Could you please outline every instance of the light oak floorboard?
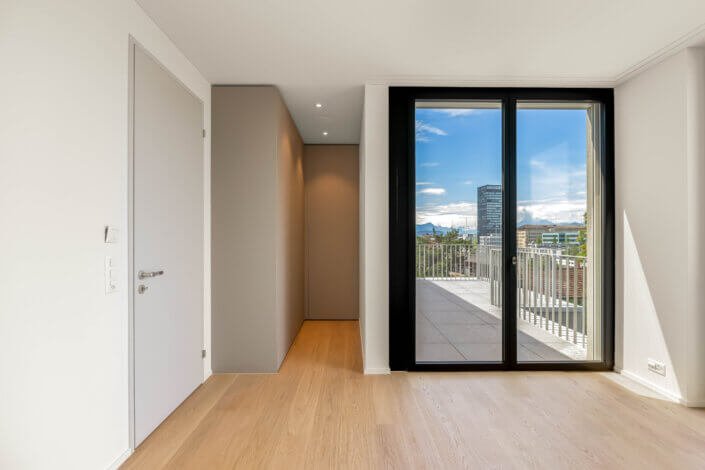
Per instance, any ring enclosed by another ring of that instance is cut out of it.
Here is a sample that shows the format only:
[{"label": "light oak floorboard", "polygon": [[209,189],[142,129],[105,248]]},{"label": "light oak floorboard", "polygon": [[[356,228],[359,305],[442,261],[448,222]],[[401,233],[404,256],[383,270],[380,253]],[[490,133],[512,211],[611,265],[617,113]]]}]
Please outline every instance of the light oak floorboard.
[{"label": "light oak floorboard", "polygon": [[140,446],[121,469],[484,469],[488,468],[517,469],[705,469],[705,411],[634,394],[596,372],[567,372],[396,373],[371,376],[363,376],[358,322],[352,321],[305,321],[278,374],[214,375],[198,389]]}]

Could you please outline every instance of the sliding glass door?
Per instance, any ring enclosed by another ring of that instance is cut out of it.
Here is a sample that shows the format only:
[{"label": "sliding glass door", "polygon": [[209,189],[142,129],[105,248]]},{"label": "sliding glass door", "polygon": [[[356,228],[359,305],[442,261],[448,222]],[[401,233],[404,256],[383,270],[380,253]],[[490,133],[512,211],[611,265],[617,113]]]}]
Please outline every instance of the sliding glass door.
[{"label": "sliding glass door", "polygon": [[416,291],[415,326],[416,362],[502,362],[504,357],[501,293],[502,287],[502,217],[503,209],[502,186],[502,101],[415,101],[415,287]]},{"label": "sliding glass door", "polygon": [[518,101],[516,107],[517,148],[516,167],[517,199],[516,211],[517,283],[517,360],[523,362],[601,361],[603,333],[601,326],[603,314],[600,299],[602,225],[601,199],[603,194],[602,166],[604,162],[600,134],[601,104],[592,101],[564,102]]},{"label": "sliding glass door", "polygon": [[613,283],[612,90],[482,89],[392,87],[390,93],[390,362],[393,370],[550,369],[608,369],[612,367]]}]

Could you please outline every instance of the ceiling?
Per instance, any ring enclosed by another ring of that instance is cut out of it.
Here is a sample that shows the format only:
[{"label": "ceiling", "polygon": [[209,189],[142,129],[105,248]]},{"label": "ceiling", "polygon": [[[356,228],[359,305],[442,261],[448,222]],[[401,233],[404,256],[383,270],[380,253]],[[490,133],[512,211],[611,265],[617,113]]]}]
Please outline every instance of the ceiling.
[{"label": "ceiling", "polygon": [[405,82],[442,80],[473,83],[576,85],[611,85],[619,78],[660,51],[698,32],[705,23],[705,0],[286,0],[137,0],[142,7],[212,84],[269,84],[278,86],[306,143],[358,143],[365,81],[394,79]]}]

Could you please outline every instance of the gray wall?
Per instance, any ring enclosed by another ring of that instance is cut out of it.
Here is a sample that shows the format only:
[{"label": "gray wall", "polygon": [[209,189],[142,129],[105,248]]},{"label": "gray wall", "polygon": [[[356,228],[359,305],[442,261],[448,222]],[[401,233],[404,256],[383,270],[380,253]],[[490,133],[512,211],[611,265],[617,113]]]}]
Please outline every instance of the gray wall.
[{"label": "gray wall", "polygon": [[303,181],[300,165],[302,142],[275,87],[215,86],[212,90],[212,364],[214,372],[272,372],[278,369],[303,319],[303,268]]},{"label": "gray wall", "polygon": [[359,180],[358,145],[306,145],[304,151],[305,210],[306,234],[307,317],[313,319],[357,319],[359,300]]},{"label": "gray wall", "polygon": [[277,96],[279,126],[277,134],[277,229],[276,233],[277,245],[276,274],[277,279],[276,312],[276,333],[277,365],[281,364],[304,320],[304,209],[303,142],[291,117],[282,99]]}]

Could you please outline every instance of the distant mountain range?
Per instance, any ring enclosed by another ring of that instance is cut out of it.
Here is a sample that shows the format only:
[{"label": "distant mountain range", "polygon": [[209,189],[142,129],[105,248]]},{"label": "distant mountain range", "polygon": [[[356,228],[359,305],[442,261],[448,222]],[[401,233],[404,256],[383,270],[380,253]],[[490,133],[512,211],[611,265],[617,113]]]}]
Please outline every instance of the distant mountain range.
[{"label": "distant mountain range", "polygon": [[444,234],[448,232],[453,229],[446,227],[438,226],[432,223],[427,223],[423,224],[416,224],[416,235],[433,234],[435,228],[436,233]]},{"label": "distant mountain range", "polygon": [[[423,224],[416,224],[416,235],[434,234],[434,228],[437,234],[445,234],[450,231],[455,229],[454,228],[439,226],[432,223],[427,223]],[[470,230],[466,233],[476,233],[476,230]],[[457,229],[462,233],[464,232],[460,229]]]},{"label": "distant mountain range", "polygon": [[[416,224],[416,235],[420,236],[428,234],[433,234],[434,230],[438,234],[445,234],[454,229],[450,227],[439,226],[432,223]],[[583,224],[578,222],[560,223],[557,224],[551,221],[544,219],[534,219],[530,215],[517,222],[517,228],[526,225],[574,225],[578,226]],[[466,231],[466,233],[476,234],[478,232],[475,229]],[[463,233],[463,229],[457,229],[462,233]]]},{"label": "distant mountain range", "polygon": [[517,227],[521,227],[527,225],[548,225],[569,226],[581,226],[584,224],[577,222],[560,222],[556,223],[545,219],[531,219],[527,220],[523,220],[517,223]]},{"label": "distant mountain range", "polygon": [[517,222],[517,227],[520,227],[524,225],[582,225],[582,222],[556,222],[545,219],[533,218],[531,214],[527,211],[523,214],[519,214],[519,219]]},{"label": "distant mountain range", "polygon": [[521,220],[517,222],[517,227],[520,227],[526,225],[554,225],[554,223],[546,219],[535,219],[531,217],[527,217],[527,218]]}]

